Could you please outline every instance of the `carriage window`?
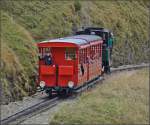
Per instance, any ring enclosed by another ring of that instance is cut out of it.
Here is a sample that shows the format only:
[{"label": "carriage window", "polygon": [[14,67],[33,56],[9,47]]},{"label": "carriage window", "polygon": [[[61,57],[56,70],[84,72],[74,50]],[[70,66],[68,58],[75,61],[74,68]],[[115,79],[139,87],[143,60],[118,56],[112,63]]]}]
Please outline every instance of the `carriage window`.
[{"label": "carriage window", "polygon": [[45,56],[46,55],[49,53],[50,55],[51,51],[51,48],[39,48],[39,59],[43,59]]},{"label": "carriage window", "polygon": [[75,48],[66,48],[65,53],[65,59],[68,60],[75,60],[76,58],[76,53]]},{"label": "carriage window", "polygon": [[45,53],[46,53],[50,52],[50,48],[45,48]]}]

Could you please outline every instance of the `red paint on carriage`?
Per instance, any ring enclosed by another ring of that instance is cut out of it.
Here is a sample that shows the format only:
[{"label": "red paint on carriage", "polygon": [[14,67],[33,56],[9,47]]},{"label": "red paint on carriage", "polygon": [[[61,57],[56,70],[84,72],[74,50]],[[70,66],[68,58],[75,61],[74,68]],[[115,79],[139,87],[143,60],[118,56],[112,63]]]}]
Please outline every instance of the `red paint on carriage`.
[{"label": "red paint on carriage", "polygon": [[[96,77],[101,74],[102,68],[102,45],[103,41],[102,41],[101,37],[100,37],[93,35],[79,35],[75,36],[57,39],[44,41],[37,44],[39,49],[39,80],[38,85],[48,90],[59,88],[66,88],[66,89],[70,88],[74,88],[81,85],[90,80]],[[50,60],[49,64],[46,64],[46,58],[49,57],[48,59]],[[45,55],[50,55],[50,57]]]}]

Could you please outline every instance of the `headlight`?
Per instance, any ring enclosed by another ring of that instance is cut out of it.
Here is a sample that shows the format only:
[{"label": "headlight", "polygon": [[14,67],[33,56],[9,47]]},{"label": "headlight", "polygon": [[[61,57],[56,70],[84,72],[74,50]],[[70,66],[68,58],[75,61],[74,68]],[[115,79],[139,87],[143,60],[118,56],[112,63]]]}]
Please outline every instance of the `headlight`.
[{"label": "headlight", "polygon": [[73,81],[69,81],[68,83],[68,87],[71,88],[74,86],[74,82]]},{"label": "headlight", "polygon": [[40,86],[42,89],[45,85],[45,82],[44,81],[40,81]]}]

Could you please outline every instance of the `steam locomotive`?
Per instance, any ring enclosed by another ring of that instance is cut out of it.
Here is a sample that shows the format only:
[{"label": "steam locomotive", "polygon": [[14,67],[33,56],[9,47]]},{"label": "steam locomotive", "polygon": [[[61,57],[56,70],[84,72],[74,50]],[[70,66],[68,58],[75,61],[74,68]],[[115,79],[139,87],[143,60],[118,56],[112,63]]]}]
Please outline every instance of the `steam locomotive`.
[{"label": "steam locomotive", "polygon": [[67,94],[72,92],[76,90],[88,82],[102,75],[104,72],[109,73],[110,71],[111,58],[113,45],[113,34],[110,30],[103,28],[87,27],[87,28],[80,30],[82,31],[78,31],[72,36],[61,38],[48,40],[37,43],[38,48],[39,52],[39,74],[37,86],[39,87],[41,91],[45,91],[49,96],[51,96],[55,93],[60,94]]}]

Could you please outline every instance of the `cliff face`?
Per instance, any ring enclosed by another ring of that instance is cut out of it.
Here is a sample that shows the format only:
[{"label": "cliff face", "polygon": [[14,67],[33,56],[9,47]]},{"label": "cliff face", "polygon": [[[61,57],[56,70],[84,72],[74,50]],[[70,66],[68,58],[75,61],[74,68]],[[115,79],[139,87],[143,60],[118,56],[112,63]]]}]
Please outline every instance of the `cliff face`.
[{"label": "cliff face", "polygon": [[[11,84],[17,90],[6,91],[7,95],[11,96],[18,91],[22,91],[16,93],[24,93],[20,95],[26,95],[30,89],[34,86],[34,82],[28,82],[32,73],[35,69],[36,58],[32,58],[36,56],[36,49],[33,41],[39,41],[46,38],[54,38],[66,36],[72,34],[72,30],[84,26],[91,26],[104,27],[110,29],[114,32],[115,36],[115,44],[113,52],[113,65],[118,65],[136,63],[147,62],[148,60],[149,47],[148,46],[148,30],[149,26],[148,17],[149,17],[148,12],[148,0],[142,1],[137,1],[133,0],[129,1],[68,1],[51,1],[47,0],[43,1],[37,0],[39,1],[9,1],[1,0],[1,9],[3,10],[2,17],[2,46],[6,49],[2,49],[2,53],[4,53],[2,58],[3,70],[3,75],[2,77],[5,82],[3,82],[3,86],[5,86],[5,88],[9,88]],[[12,78],[7,77],[12,75],[12,73],[16,75]],[[22,74],[18,77],[17,73]],[[20,79],[20,81],[15,79]],[[13,81],[13,85],[12,82],[7,81]],[[19,89],[20,87],[24,89]]]}]

